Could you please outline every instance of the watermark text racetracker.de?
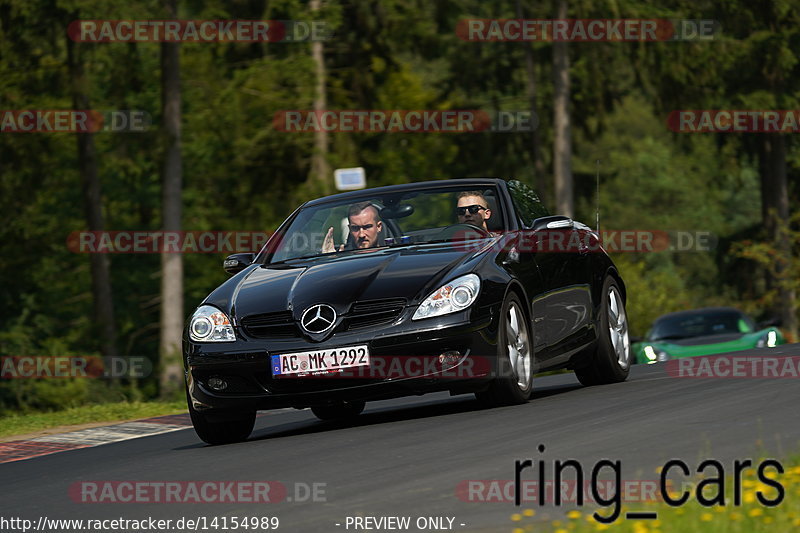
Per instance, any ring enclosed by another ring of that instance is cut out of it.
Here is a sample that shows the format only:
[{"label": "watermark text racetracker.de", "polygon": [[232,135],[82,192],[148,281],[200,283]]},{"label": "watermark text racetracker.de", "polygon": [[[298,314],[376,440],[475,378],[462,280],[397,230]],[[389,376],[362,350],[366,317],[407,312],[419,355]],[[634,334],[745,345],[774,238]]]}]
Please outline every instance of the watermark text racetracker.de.
[{"label": "watermark text racetracker.de", "polygon": [[683,110],[673,111],[668,115],[667,124],[670,130],[680,133],[800,133],[800,110],[771,110],[707,109],[705,110]]},{"label": "watermark text racetracker.de", "polygon": [[[520,502],[538,502],[555,504],[584,502],[591,503],[599,503],[608,502],[615,494],[618,489],[614,479],[597,480],[594,490],[591,480],[585,480],[580,484],[573,479],[563,479],[558,486],[550,479],[541,484],[535,480],[525,480],[520,483]],[[456,487],[456,497],[463,501],[471,503],[511,503],[515,501],[516,483],[512,480],[493,479],[477,480],[462,480]],[[659,479],[632,479],[622,481],[619,488],[624,502],[654,502],[661,501],[659,489]],[[669,486],[671,491],[671,480]]]},{"label": "watermark text racetracker.de", "polygon": [[187,504],[191,503],[212,504],[257,504],[298,503],[318,503],[327,501],[327,482],[300,482],[286,483],[270,480],[84,480],[72,483],[68,488],[68,495],[73,502],[81,504]]},{"label": "watermark text racetracker.de", "polygon": [[716,20],[702,19],[685,19],[681,20],[661,19],[461,19],[456,26],[456,35],[463,40],[477,42],[511,41],[516,42],[534,41],[543,42],[582,42],[689,41],[713,39],[720,29],[720,25]]},{"label": "watermark text racetracker.de", "polygon": [[504,110],[490,111],[474,109],[452,110],[409,110],[363,109],[361,110],[280,110],[273,115],[273,126],[275,130],[288,133],[317,132],[402,133],[472,133],[491,132],[495,133],[532,132],[540,125],[537,115],[528,110]]},{"label": "watermark text racetracker.de", "polygon": [[75,20],[68,26],[67,33],[70,39],[77,42],[107,43],[112,42],[171,42],[194,43],[239,42],[249,43],[262,42],[277,43],[323,41],[330,39],[330,32],[326,22],[321,20],[306,21],[300,20]]},{"label": "watermark text racetracker.de", "polygon": [[152,363],[148,358],[141,356],[1,356],[0,360],[0,379],[39,379],[62,378],[142,378],[150,376],[152,372]]},{"label": "watermark text racetracker.de", "polygon": [[[116,253],[123,254],[178,253],[217,253],[258,252],[268,241],[270,234],[265,232],[251,231],[132,231],[119,230],[119,231],[78,231],[70,233],[67,239],[67,246],[70,251],[76,253]],[[320,238],[320,248],[322,245],[322,238]]]},{"label": "watermark text racetracker.de", "polygon": [[[156,481],[132,480],[124,481],[109,480],[105,481],[80,481],[72,483],[68,490],[70,499],[75,503],[90,504],[100,503],[169,504],[202,503],[248,503],[259,504],[283,502],[287,500],[288,490],[285,484],[277,481]],[[323,502],[325,493],[324,484],[315,484],[313,492],[309,485],[304,484],[305,498]]]},{"label": "watermark text racetracker.de", "polygon": [[109,132],[119,133],[148,131],[152,123],[152,118],[148,112],[140,110],[80,110],[58,109],[18,109],[16,110],[0,110],[0,133],[86,133]]},{"label": "watermark text racetracker.de", "polygon": [[800,356],[744,355],[713,355],[707,356],[684,357],[668,360],[666,364],[666,370],[669,376],[677,378],[693,378],[697,379],[710,378],[739,379],[743,378],[760,379],[781,379],[792,378],[796,379],[800,377]]},{"label": "watermark text racetracker.de", "polygon": [[[678,230],[601,230],[598,234],[595,230],[581,229],[526,230],[516,232],[516,238],[511,240],[499,239],[488,246],[512,253],[572,253],[627,252],[649,253],[668,252],[706,252],[715,249],[717,242],[716,236],[711,232],[703,230],[698,231]],[[454,246],[478,250],[487,246],[474,240],[482,236],[478,231],[465,230],[456,234]]]}]

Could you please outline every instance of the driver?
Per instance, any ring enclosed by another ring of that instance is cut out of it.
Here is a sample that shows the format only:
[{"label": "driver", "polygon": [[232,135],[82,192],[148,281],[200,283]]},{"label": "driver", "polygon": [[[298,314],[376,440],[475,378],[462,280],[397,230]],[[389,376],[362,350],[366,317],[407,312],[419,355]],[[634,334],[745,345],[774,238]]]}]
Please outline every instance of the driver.
[{"label": "driver", "polygon": [[[378,246],[378,236],[382,229],[382,223],[377,208],[372,205],[368,200],[351,205],[348,211],[348,225],[350,234],[355,244],[355,248],[361,249],[374,247]],[[329,253],[337,251],[335,245],[333,237],[333,227],[329,227],[323,242],[322,253]],[[338,251],[345,250],[345,244],[341,244]]]},{"label": "driver", "polygon": [[488,203],[484,195],[478,191],[465,191],[458,194],[456,212],[459,223],[465,223],[474,225],[488,232],[487,221],[491,216],[492,212],[488,207]]}]

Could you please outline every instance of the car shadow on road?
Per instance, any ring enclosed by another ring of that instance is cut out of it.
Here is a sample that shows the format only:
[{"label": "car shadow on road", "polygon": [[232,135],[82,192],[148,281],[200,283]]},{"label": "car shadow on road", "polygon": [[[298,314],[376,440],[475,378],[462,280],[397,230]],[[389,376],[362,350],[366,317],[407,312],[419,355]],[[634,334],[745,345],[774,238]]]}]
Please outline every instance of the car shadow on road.
[{"label": "car shadow on road", "polygon": [[[378,404],[368,404],[368,410],[355,418],[343,421],[318,421],[309,410],[303,410],[310,418],[307,420],[275,425],[265,428],[257,429],[248,440],[263,440],[319,433],[359,427],[444,416],[449,416],[466,413],[504,409],[523,409],[531,407],[531,403],[513,406],[499,407],[488,407],[478,401],[471,395],[465,395],[408,406],[396,405],[382,407]],[[568,392],[583,387],[575,382],[539,387],[535,389],[531,402]]]},{"label": "car shadow on road", "polygon": [[[323,421],[316,419],[309,409],[298,411],[288,411],[294,418],[298,415],[306,417],[302,420],[276,424],[254,430],[248,441],[255,441],[314,434],[382,424],[475,412],[514,409],[524,409],[534,407],[537,401],[583,388],[575,379],[566,379],[562,376],[552,376],[540,379],[534,381],[535,387],[531,401],[526,404],[498,407],[488,407],[481,403],[471,394],[433,399],[424,403],[414,403],[410,405],[383,405],[379,402],[368,403],[366,411],[353,419],[342,421]],[[273,421],[281,416],[281,412],[268,412],[259,414],[259,419],[267,418]],[[207,446],[201,442],[195,445],[182,447],[177,449],[190,449]]]}]

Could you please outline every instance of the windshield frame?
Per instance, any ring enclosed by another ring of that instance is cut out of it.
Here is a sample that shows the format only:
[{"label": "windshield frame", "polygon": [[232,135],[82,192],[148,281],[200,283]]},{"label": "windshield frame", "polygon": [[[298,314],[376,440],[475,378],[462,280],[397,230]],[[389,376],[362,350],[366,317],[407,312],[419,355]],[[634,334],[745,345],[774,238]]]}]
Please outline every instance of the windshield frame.
[{"label": "windshield frame", "polygon": [[[740,310],[732,308],[722,308],[713,310],[711,309],[694,312],[684,312],[662,316],[654,322],[648,336],[648,341],[657,342],[663,341],[667,342],[692,338],[705,337],[717,335],[748,334],[756,331],[756,326],[752,319]],[[720,317],[735,317],[738,322],[743,320],[749,331],[743,331],[739,329],[735,331],[709,332],[694,334],[687,330],[685,322],[692,321],[705,325],[720,319]],[[667,336],[661,333],[668,326]]]},{"label": "windshield frame", "polygon": [[[387,205],[385,199],[393,197],[403,197],[413,194],[442,194],[473,190],[493,190],[501,222],[506,231],[518,229],[514,223],[515,218],[513,209],[507,196],[507,191],[503,180],[468,180],[446,180],[396,186],[381,187],[339,194],[308,201],[297,208],[277,229],[254,259],[253,264],[270,265],[277,265],[299,261],[331,256],[337,256],[343,253],[358,251],[362,252],[366,250],[345,250],[341,252],[323,254],[321,253],[282,259],[278,261],[272,260],[284,239],[287,232],[304,212],[310,209],[316,210],[330,206],[353,204],[361,201],[380,199],[382,204]],[[377,246],[371,250],[383,250],[394,247],[416,246],[435,243],[435,241],[425,242],[399,243]]]}]

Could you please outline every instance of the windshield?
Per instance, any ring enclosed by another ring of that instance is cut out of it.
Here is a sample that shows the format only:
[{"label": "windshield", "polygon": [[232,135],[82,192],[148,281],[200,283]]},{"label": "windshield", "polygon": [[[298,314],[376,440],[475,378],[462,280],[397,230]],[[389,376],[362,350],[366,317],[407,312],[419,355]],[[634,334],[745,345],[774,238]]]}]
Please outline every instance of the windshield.
[{"label": "windshield", "polygon": [[736,333],[748,333],[754,331],[753,323],[746,315],[734,310],[724,311],[704,312],[696,314],[684,314],[661,318],[655,322],[649,340],[672,340],[703,336]]},{"label": "windshield", "polygon": [[271,244],[272,253],[266,256],[267,263],[275,263],[300,258],[378,248],[460,240],[491,238],[491,231],[503,231],[502,215],[499,211],[496,188],[477,188],[473,187],[423,189],[401,193],[367,196],[340,202],[307,207],[300,211],[276,243]]}]

